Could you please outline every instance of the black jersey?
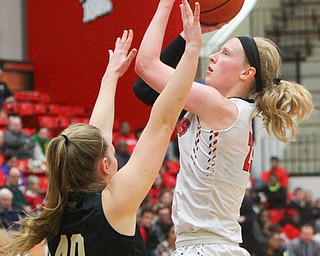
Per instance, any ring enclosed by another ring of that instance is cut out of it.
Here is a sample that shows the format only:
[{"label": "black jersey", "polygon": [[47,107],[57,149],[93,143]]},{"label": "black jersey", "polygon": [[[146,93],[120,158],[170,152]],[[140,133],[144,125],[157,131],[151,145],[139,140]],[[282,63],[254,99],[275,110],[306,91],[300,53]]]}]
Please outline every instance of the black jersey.
[{"label": "black jersey", "polygon": [[69,203],[67,208],[64,212],[60,229],[59,234],[48,241],[48,245],[51,256],[136,256],[143,256],[147,255],[144,243],[138,228],[136,228],[136,234],[133,236],[127,236],[120,234],[112,228],[105,217],[102,207],[102,198],[101,192],[92,192],[90,193],[74,193],[69,195],[68,201]]}]

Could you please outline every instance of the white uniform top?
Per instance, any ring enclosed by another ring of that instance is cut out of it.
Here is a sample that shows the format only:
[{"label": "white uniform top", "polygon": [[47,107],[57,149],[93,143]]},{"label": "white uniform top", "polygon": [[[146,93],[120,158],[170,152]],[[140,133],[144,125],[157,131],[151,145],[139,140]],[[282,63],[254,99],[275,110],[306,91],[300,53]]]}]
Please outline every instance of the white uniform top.
[{"label": "white uniform top", "polygon": [[202,129],[197,117],[189,111],[179,123],[178,135],[180,154],[180,167],[173,199],[173,212],[172,216],[177,235],[176,247],[208,243],[242,243],[241,229],[238,223],[240,208],[244,195],[251,170],[253,152],[252,143],[252,121],[250,117],[255,108],[254,103],[237,98],[229,99],[236,104],[238,112],[236,121],[228,129],[216,131]]}]

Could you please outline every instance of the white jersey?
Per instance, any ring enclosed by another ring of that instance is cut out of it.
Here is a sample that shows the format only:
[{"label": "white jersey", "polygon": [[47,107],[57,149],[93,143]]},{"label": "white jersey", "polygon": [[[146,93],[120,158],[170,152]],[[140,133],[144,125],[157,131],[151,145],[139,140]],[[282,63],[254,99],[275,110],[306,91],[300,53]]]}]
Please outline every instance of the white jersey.
[{"label": "white jersey", "polygon": [[229,99],[236,104],[238,112],[236,121],[229,129],[219,131],[202,129],[197,117],[189,111],[179,123],[178,134],[180,157],[180,167],[173,199],[173,212],[172,216],[177,235],[176,247],[208,243],[242,243],[241,230],[238,220],[240,209],[251,170],[253,153],[252,128],[252,121],[250,117],[255,108],[254,103],[237,98]]}]

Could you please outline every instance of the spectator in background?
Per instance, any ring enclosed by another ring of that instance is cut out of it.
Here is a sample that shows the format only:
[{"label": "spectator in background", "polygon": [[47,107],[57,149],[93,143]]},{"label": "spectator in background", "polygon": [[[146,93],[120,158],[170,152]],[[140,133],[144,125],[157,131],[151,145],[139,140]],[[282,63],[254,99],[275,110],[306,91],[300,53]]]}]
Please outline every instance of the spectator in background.
[{"label": "spectator in background", "polygon": [[315,207],[314,206],[314,202],[315,203],[313,199],[313,196],[311,191],[305,191],[304,194],[305,201],[307,205],[311,208]]},{"label": "spectator in background", "polygon": [[261,176],[262,181],[265,183],[267,183],[271,174],[276,174],[278,177],[280,184],[286,189],[288,189],[288,181],[289,177],[287,172],[284,168],[279,165],[279,158],[275,156],[272,156],[270,159],[271,169],[262,173]]},{"label": "spectator in background", "polygon": [[167,238],[167,234],[169,229],[172,224],[171,213],[171,207],[165,206],[159,206],[157,210],[156,220],[153,223],[151,229],[155,232],[157,237],[159,241],[162,241]]},{"label": "spectator in background", "polygon": [[267,209],[263,209],[259,212],[258,217],[258,224],[257,229],[258,227],[258,231],[261,235],[259,236],[262,237],[261,242],[265,244],[267,243],[267,242],[266,238],[268,237],[277,230],[278,227],[272,224],[271,222],[270,211]]},{"label": "spectator in background", "polygon": [[26,188],[26,192],[25,190],[24,197],[25,199],[31,207],[34,214],[34,215],[38,215],[41,211],[43,203],[43,199],[40,193],[40,181],[38,177],[33,175],[30,175],[27,179]]},{"label": "spectator in background", "polygon": [[316,217],[315,224],[315,233],[319,234],[320,237],[320,198],[318,198],[314,201],[314,205],[313,212]]},{"label": "spectator in background", "polygon": [[0,190],[0,222],[1,228],[3,228],[9,230],[17,230],[21,227],[15,222],[19,221],[22,217],[19,214],[18,210],[13,207],[13,195],[11,191],[7,188],[3,188],[1,189]]},{"label": "spectator in background", "polygon": [[299,237],[300,233],[301,233],[300,229],[301,227],[300,220],[300,216],[299,212],[295,211],[291,212],[287,212],[286,217],[280,224],[281,224],[281,229],[280,227],[281,232],[287,241],[289,241]]},{"label": "spectator in background", "polygon": [[300,216],[300,223],[301,225],[309,223],[315,221],[314,216],[312,209],[308,203],[306,202],[304,190],[300,187],[298,187],[294,189],[292,198],[288,204],[287,208],[287,212],[291,215],[295,212],[298,212]]},{"label": "spectator in background", "polygon": [[254,208],[254,202],[251,196],[251,190],[247,188],[245,196],[240,209],[240,217],[238,221],[241,227],[242,237],[243,242],[240,245],[241,247],[246,249],[252,256],[260,256],[261,254],[260,249],[261,251],[262,244],[258,239],[258,235],[254,233],[254,228],[256,224],[257,226],[257,216],[253,208]]},{"label": "spectator in background", "polygon": [[5,133],[4,138],[4,151],[5,155],[13,155],[17,156],[18,159],[30,159],[34,157],[34,150],[35,144],[31,137],[22,131],[22,121],[20,116],[16,115],[10,115],[8,123],[8,127]]},{"label": "spectator in background", "polygon": [[287,246],[287,247],[286,251],[288,256],[320,256],[320,245],[318,241],[313,240],[314,232],[313,226],[311,225],[303,225],[301,229],[301,233],[300,237],[297,238],[290,242]]},{"label": "spectator in background", "polygon": [[304,198],[305,196],[306,208],[307,208],[309,213],[312,220],[310,221],[314,222],[318,219],[320,218],[320,206],[318,202],[320,200],[315,200],[313,199],[313,195],[311,191],[305,191]]},{"label": "spectator in background", "polygon": [[[4,174],[7,181],[7,179],[9,171],[12,167],[17,167],[18,162],[18,158],[16,156],[12,155],[5,155],[4,158],[4,162],[0,167],[0,169]],[[18,184],[20,186],[24,186],[25,184],[24,176],[22,172],[21,173]]]},{"label": "spectator in background", "polygon": [[155,214],[152,208],[144,208],[143,210],[142,208],[139,218],[139,222],[138,224],[141,235],[144,242],[147,250],[148,256],[156,256],[155,252],[157,246],[160,241],[158,240],[156,232],[151,229],[154,220]]},{"label": "spectator in background", "polygon": [[173,192],[169,190],[163,189],[160,193],[158,199],[158,200],[154,206],[155,211],[157,211],[158,208],[164,206],[171,207],[172,205],[173,196]]},{"label": "spectator in background", "polygon": [[284,254],[285,249],[284,247],[282,237],[281,239],[280,233],[276,232],[273,232],[267,239],[267,243],[264,249],[263,256],[283,256]]},{"label": "spectator in background", "polygon": [[121,139],[117,141],[115,149],[115,158],[117,159],[118,163],[118,170],[122,168],[128,161],[129,160],[131,155],[128,151],[127,143],[126,140]]},{"label": "spectator in background", "polygon": [[271,173],[269,177],[268,183],[266,184],[260,189],[258,194],[260,198],[265,198],[262,200],[264,200],[263,204],[265,208],[269,209],[272,224],[278,224],[284,217],[286,210],[287,193],[285,188],[281,185],[278,179],[278,177],[275,173]]},{"label": "spectator in background", "polygon": [[117,145],[118,141],[121,140],[125,140],[127,144],[127,149],[130,154],[132,154],[134,148],[137,142],[137,140],[134,133],[131,130],[130,124],[126,121],[125,121],[120,124],[119,132],[117,132],[114,134],[113,143],[115,145]]},{"label": "spectator in background", "polygon": [[21,176],[21,172],[19,168],[15,167],[11,167],[8,174],[8,178],[6,184],[0,188],[7,188],[11,191],[13,195],[13,199],[12,203],[13,207],[22,212],[24,211],[28,213],[30,212],[30,207],[27,203],[24,197],[23,193],[20,189],[18,185],[20,176]]},{"label": "spectator in background", "polygon": [[0,82],[0,108],[1,112],[3,108],[3,103],[6,102],[11,102],[15,101],[14,95],[12,93],[8,87],[7,84],[1,81]]},{"label": "spectator in background", "polygon": [[49,144],[50,141],[48,129],[49,128],[41,126],[39,127],[38,127],[35,134],[31,137],[35,144],[34,151],[34,158],[41,161],[45,162],[46,160],[46,156],[47,148]]},{"label": "spectator in background", "polygon": [[286,202],[287,196],[286,189],[283,187],[279,181],[278,176],[275,174],[271,174],[268,181],[266,185],[262,187],[259,191],[263,193],[266,197],[267,203],[266,201],[265,207],[269,209],[285,209],[286,207]]},{"label": "spectator in background", "polygon": [[1,169],[7,178],[10,168],[16,166],[17,164],[17,160],[18,160],[16,156],[8,154],[4,156],[4,161],[2,165],[0,167]]},{"label": "spectator in background", "polygon": [[175,229],[173,223],[171,223],[167,231],[166,238],[159,243],[156,250],[156,255],[159,256],[170,256],[176,248],[175,244],[176,238]]}]

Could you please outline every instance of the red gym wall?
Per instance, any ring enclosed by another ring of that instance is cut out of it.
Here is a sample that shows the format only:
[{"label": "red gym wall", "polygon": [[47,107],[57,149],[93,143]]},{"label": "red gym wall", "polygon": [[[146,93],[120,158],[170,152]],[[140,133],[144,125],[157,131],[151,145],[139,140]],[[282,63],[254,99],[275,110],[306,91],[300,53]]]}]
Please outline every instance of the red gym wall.
[{"label": "red gym wall", "polygon": [[[26,1],[27,41],[27,60],[34,63],[34,89],[43,92],[49,93],[55,101],[73,104],[82,104],[91,111],[100,86],[100,81],[106,67],[108,59],[107,49],[113,49],[116,37],[121,35],[124,29],[134,29],[134,39],[133,46],[138,48],[144,33],[157,7],[159,0],[137,0],[133,1],[113,0],[113,12],[86,24],[82,23],[83,13],[83,8],[78,0],[67,1],[63,0],[53,1],[33,0]],[[135,96],[132,90],[132,86],[137,77],[132,65],[128,72],[120,79],[116,99],[116,117],[119,121],[126,120],[130,122],[133,129],[146,124],[150,109],[141,103]],[[175,5],[168,27],[164,46],[180,32],[181,24],[178,5]]]}]

